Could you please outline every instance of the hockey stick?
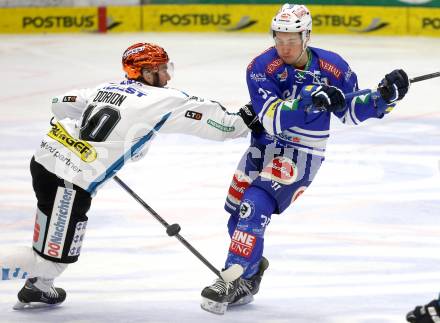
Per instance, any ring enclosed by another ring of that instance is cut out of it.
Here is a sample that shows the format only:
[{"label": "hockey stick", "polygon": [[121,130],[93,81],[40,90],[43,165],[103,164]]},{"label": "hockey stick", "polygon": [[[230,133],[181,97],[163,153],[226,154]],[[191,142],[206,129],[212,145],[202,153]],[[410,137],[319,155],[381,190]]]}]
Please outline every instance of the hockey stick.
[{"label": "hockey stick", "polygon": [[[345,95],[345,99],[346,101],[350,100],[355,97],[363,95],[370,94],[373,99],[378,99],[380,96],[380,88],[375,88],[377,89],[365,89],[356,91],[346,94]],[[423,75],[409,79],[410,84],[430,79],[438,77],[440,77],[440,71],[428,74]],[[312,105],[311,98],[308,98],[307,101],[306,112],[322,112],[327,110],[323,107],[315,107]]]},{"label": "hockey stick", "polygon": [[202,262],[215,274],[220,278],[227,282],[233,281],[240,277],[243,273],[243,267],[237,264],[232,265],[227,269],[221,272],[218,270],[202,255],[188,242],[182,237],[179,233],[181,229],[180,225],[176,223],[170,225],[129,187],[118,177],[114,175],[113,179],[129,194],[139,203],[157,220],[166,228],[166,232],[170,237],[174,236]]},{"label": "hockey stick", "polygon": [[[354,97],[371,93],[372,96],[377,98],[380,94],[379,93],[379,89],[371,90],[373,89],[363,89],[365,90],[361,90],[350,93],[345,95],[346,100],[352,99]],[[440,77],[440,72],[435,72],[433,73],[427,74],[416,77],[409,79],[410,84],[430,79],[438,77]]]}]

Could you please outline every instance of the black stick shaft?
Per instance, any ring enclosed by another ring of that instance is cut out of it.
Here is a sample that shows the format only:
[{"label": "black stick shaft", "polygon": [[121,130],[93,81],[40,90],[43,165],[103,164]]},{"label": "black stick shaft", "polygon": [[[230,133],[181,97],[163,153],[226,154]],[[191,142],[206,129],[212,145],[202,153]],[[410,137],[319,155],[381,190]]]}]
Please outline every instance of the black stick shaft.
[{"label": "black stick shaft", "polygon": [[429,79],[437,77],[440,77],[440,72],[435,72],[433,73],[432,73],[416,77],[410,79],[410,83],[413,83],[426,80]]},{"label": "black stick shaft", "polygon": [[[168,228],[169,224],[156,212],[144,201],[127,185],[118,177],[114,175],[113,179],[140,204],[157,220],[166,228]],[[189,250],[201,261],[215,274],[220,278],[222,278],[219,271],[202,255],[187,241],[179,234],[175,234],[174,236]]]}]

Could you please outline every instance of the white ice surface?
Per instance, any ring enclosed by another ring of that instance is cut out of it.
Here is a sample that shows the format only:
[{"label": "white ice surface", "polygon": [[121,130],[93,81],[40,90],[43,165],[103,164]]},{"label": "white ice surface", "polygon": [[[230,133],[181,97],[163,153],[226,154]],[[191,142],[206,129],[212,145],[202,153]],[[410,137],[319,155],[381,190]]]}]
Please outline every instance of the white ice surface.
[{"label": "white ice surface", "polygon": [[[271,262],[255,303],[229,311],[222,318],[203,311],[199,308],[200,290],[214,279],[214,275],[176,240],[167,236],[163,227],[112,181],[97,194],[89,214],[89,225],[80,260],[69,268],[56,282],[69,292],[65,305],[49,311],[16,312],[11,309],[23,281],[0,281],[0,322],[231,322],[310,323],[375,323],[404,322],[404,315],[417,304],[429,301],[440,291],[440,79],[414,84],[405,100],[384,120],[374,120],[357,127],[347,127],[334,120],[326,160],[313,184],[303,196],[281,216],[274,216],[266,234],[265,255]],[[42,135],[48,128],[51,97],[73,88],[87,87],[122,76],[120,61],[122,51],[133,42],[142,41],[157,42],[167,49],[176,66],[175,77],[170,85],[194,94],[221,101],[233,111],[248,100],[244,70],[251,59],[271,44],[268,35],[210,34],[142,34],[114,35],[76,35],[0,36],[0,239],[0,250],[31,243],[36,200],[33,194],[28,166],[30,158]],[[170,223],[178,222],[183,228],[181,234],[219,268],[223,265],[228,245],[226,229],[227,215],[223,208],[224,197],[236,165],[247,145],[247,139],[216,143],[178,135],[170,135],[156,139],[147,157],[140,162],[127,165],[118,175]],[[312,45],[339,52],[358,74],[361,88],[375,86],[384,74],[395,68],[404,68],[411,77],[440,70],[440,38],[423,38],[315,36]]]}]

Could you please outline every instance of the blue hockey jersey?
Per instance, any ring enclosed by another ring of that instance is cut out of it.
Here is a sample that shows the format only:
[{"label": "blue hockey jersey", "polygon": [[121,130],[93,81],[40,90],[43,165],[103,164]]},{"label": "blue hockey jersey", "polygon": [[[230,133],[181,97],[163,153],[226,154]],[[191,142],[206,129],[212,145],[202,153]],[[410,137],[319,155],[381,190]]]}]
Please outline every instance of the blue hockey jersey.
[{"label": "blue hockey jersey", "polygon": [[[350,68],[346,61],[336,53],[317,48],[307,47],[309,59],[303,71],[284,63],[277,53],[275,48],[271,47],[254,59],[247,68],[247,83],[253,107],[266,131],[264,135],[253,135],[252,142],[258,145],[266,145],[274,142],[280,147],[293,147],[308,153],[323,156],[329,134],[331,114],[327,111],[310,113],[298,108],[299,94],[304,86],[325,83],[339,88],[346,94],[358,90],[357,76]],[[344,123],[355,125],[369,118],[381,118],[383,113],[377,113],[374,100],[368,95],[356,97],[351,100],[343,111],[333,113]]]}]

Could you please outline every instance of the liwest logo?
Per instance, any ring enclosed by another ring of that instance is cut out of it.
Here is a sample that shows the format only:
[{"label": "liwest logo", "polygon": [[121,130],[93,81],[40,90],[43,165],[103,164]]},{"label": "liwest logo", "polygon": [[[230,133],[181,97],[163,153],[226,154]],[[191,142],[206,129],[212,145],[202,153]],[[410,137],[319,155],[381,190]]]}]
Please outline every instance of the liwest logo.
[{"label": "liwest logo", "polygon": [[52,257],[60,259],[61,258],[67,231],[70,220],[71,211],[76,191],[72,189],[61,187],[59,187],[57,192],[53,209],[48,230],[47,239],[45,246],[44,253]]},{"label": "liwest logo", "polygon": [[97,157],[96,149],[86,141],[79,140],[74,138],[58,123],[52,125],[52,129],[48,134],[48,136],[57,141],[73,152],[84,161],[88,163],[94,161]]}]

